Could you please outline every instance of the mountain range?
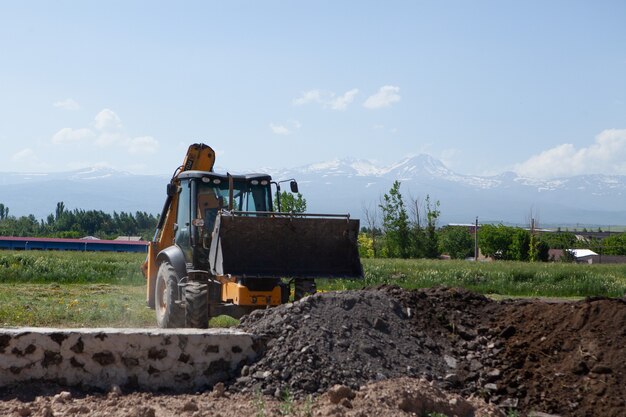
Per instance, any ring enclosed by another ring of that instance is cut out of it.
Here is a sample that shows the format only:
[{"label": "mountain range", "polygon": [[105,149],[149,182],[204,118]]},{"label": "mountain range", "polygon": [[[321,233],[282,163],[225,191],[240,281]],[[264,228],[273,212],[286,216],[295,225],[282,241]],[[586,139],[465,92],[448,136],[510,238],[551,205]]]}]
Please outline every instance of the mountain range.
[{"label": "mountain range", "polygon": [[[270,173],[275,180],[295,178],[307,203],[308,212],[317,213],[347,213],[363,219],[364,209],[374,213],[383,193],[388,192],[394,180],[401,181],[400,191],[410,205],[410,199],[422,202],[428,194],[432,202],[439,200],[441,214],[440,223],[472,223],[477,216],[483,222],[514,224],[527,224],[532,216],[542,225],[626,225],[626,176],[610,175],[584,175],[545,180],[521,177],[512,172],[491,176],[464,175],[452,171],[440,161],[428,155],[406,158],[390,166],[381,166],[365,160],[343,159],[286,169],[263,169],[252,171]],[[0,173],[0,202],[10,208],[10,214],[18,216],[30,214],[42,219],[53,212],[58,201],[63,201],[66,208],[96,209],[111,212],[115,211],[160,213],[164,201],[167,176],[133,174],[108,168],[88,168],[74,171],[49,173]],[[220,173],[226,169],[215,168]]]}]

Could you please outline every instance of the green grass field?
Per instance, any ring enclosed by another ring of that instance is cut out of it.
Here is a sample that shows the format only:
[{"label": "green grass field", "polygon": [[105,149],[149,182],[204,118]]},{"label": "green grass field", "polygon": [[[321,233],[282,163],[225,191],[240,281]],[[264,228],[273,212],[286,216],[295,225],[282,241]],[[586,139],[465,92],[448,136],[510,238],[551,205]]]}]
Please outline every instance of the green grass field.
[{"label": "green grass field", "polygon": [[[0,326],[119,327],[155,327],[154,311],[145,307],[145,290],[144,279],[139,268],[145,258],[145,254],[35,251],[24,252],[0,251]],[[437,285],[460,286],[482,293],[496,296],[571,297],[600,296],[622,296],[626,291],[626,265],[591,265],[503,262],[476,263],[463,261],[376,259],[364,259],[365,280],[318,280],[318,287],[322,290],[355,289],[383,284],[394,284],[407,288],[429,287]],[[212,326],[228,326],[237,322],[232,319],[221,317],[212,320]]]},{"label": "green grass field", "polygon": [[622,296],[626,291],[626,265],[611,264],[601,265],[554,263],[531,263],[504,261],[492,262],[447,261],[431,260],[370,259],[363,259],[365,279],[361,281],[331,280],[320,280],[321,287],[329,290],[352,289],[383,284],[395,284],[408,289],[430,287],[439,285],[464,287],[480,293],[516,296],[551,297]]}]

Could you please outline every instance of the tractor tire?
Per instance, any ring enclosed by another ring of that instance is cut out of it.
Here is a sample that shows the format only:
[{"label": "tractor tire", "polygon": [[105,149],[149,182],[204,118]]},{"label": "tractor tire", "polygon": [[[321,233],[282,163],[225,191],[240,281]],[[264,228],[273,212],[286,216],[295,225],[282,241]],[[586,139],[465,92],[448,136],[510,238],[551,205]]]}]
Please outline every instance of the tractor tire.
[{"label": "tractor tire", "polygon": [[185,289],[185,321],[186,327],[204,329],[208,328],[209,317],[208,284],[194,281],[187,282]]},{"label": "tractor tire", "polygon": [[294,287],[294,301],[297,301],[309,295],[314,295],[317,291],[316,284],[314,279],[301,279],[299,280],[295,280]]},{"label": "tractor tire", "polygon": [[281,304],[284,304],[289,303],[290,293],[290,284],[285,282],[280,282],[278,285],[280,289],[281,293]]},{"label": "tractor tire", "polygon": [[175,302],[179,300],[179,290],[178,286],[179,278],[174,268],[168,262],[164,262],[160,266],[157,274],[157,278],[155,288],[155,307],[157,323],[158,327],[163,328],[177,328],[184,327],[185,323],[184,311],[179,303]]}]

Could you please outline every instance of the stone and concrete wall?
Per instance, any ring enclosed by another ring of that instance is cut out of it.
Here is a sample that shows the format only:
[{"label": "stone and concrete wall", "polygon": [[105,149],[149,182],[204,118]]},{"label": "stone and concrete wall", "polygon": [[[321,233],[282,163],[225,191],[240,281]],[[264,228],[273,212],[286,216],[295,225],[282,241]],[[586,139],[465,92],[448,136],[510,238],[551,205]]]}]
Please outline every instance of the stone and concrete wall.
[{"label": "stone and concrete wall", "polygon": [[71,386],[77,385],[107,389],[114,385],[154,390],[159,389],[190,390],[212,385],[228,378],[233,371],[257,355],[257,343],[251,334],[231,329],[66,329],[44,328],[17,328],[13,329],[0,329],[0,386],[29,381],[49,381]]}]

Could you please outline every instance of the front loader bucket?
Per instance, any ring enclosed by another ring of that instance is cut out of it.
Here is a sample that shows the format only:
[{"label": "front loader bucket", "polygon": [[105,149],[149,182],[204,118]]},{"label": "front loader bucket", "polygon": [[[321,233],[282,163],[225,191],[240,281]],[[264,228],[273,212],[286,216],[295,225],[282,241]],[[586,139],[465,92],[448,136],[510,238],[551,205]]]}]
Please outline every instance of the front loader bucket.
[{"label": "front loader bucket", "polygon": [[303,278],[361,278],[363,274],[358,252],[357,239],[359,228],[359,220],[351,220],[346,216],[330,218],[322,215],[283,215],[269,214],[258,216],[225,213],[217,216],[210,254],[211,273],[218,275],[230,274],[241,277],[259,277],[263,278],[278,277]]}]

